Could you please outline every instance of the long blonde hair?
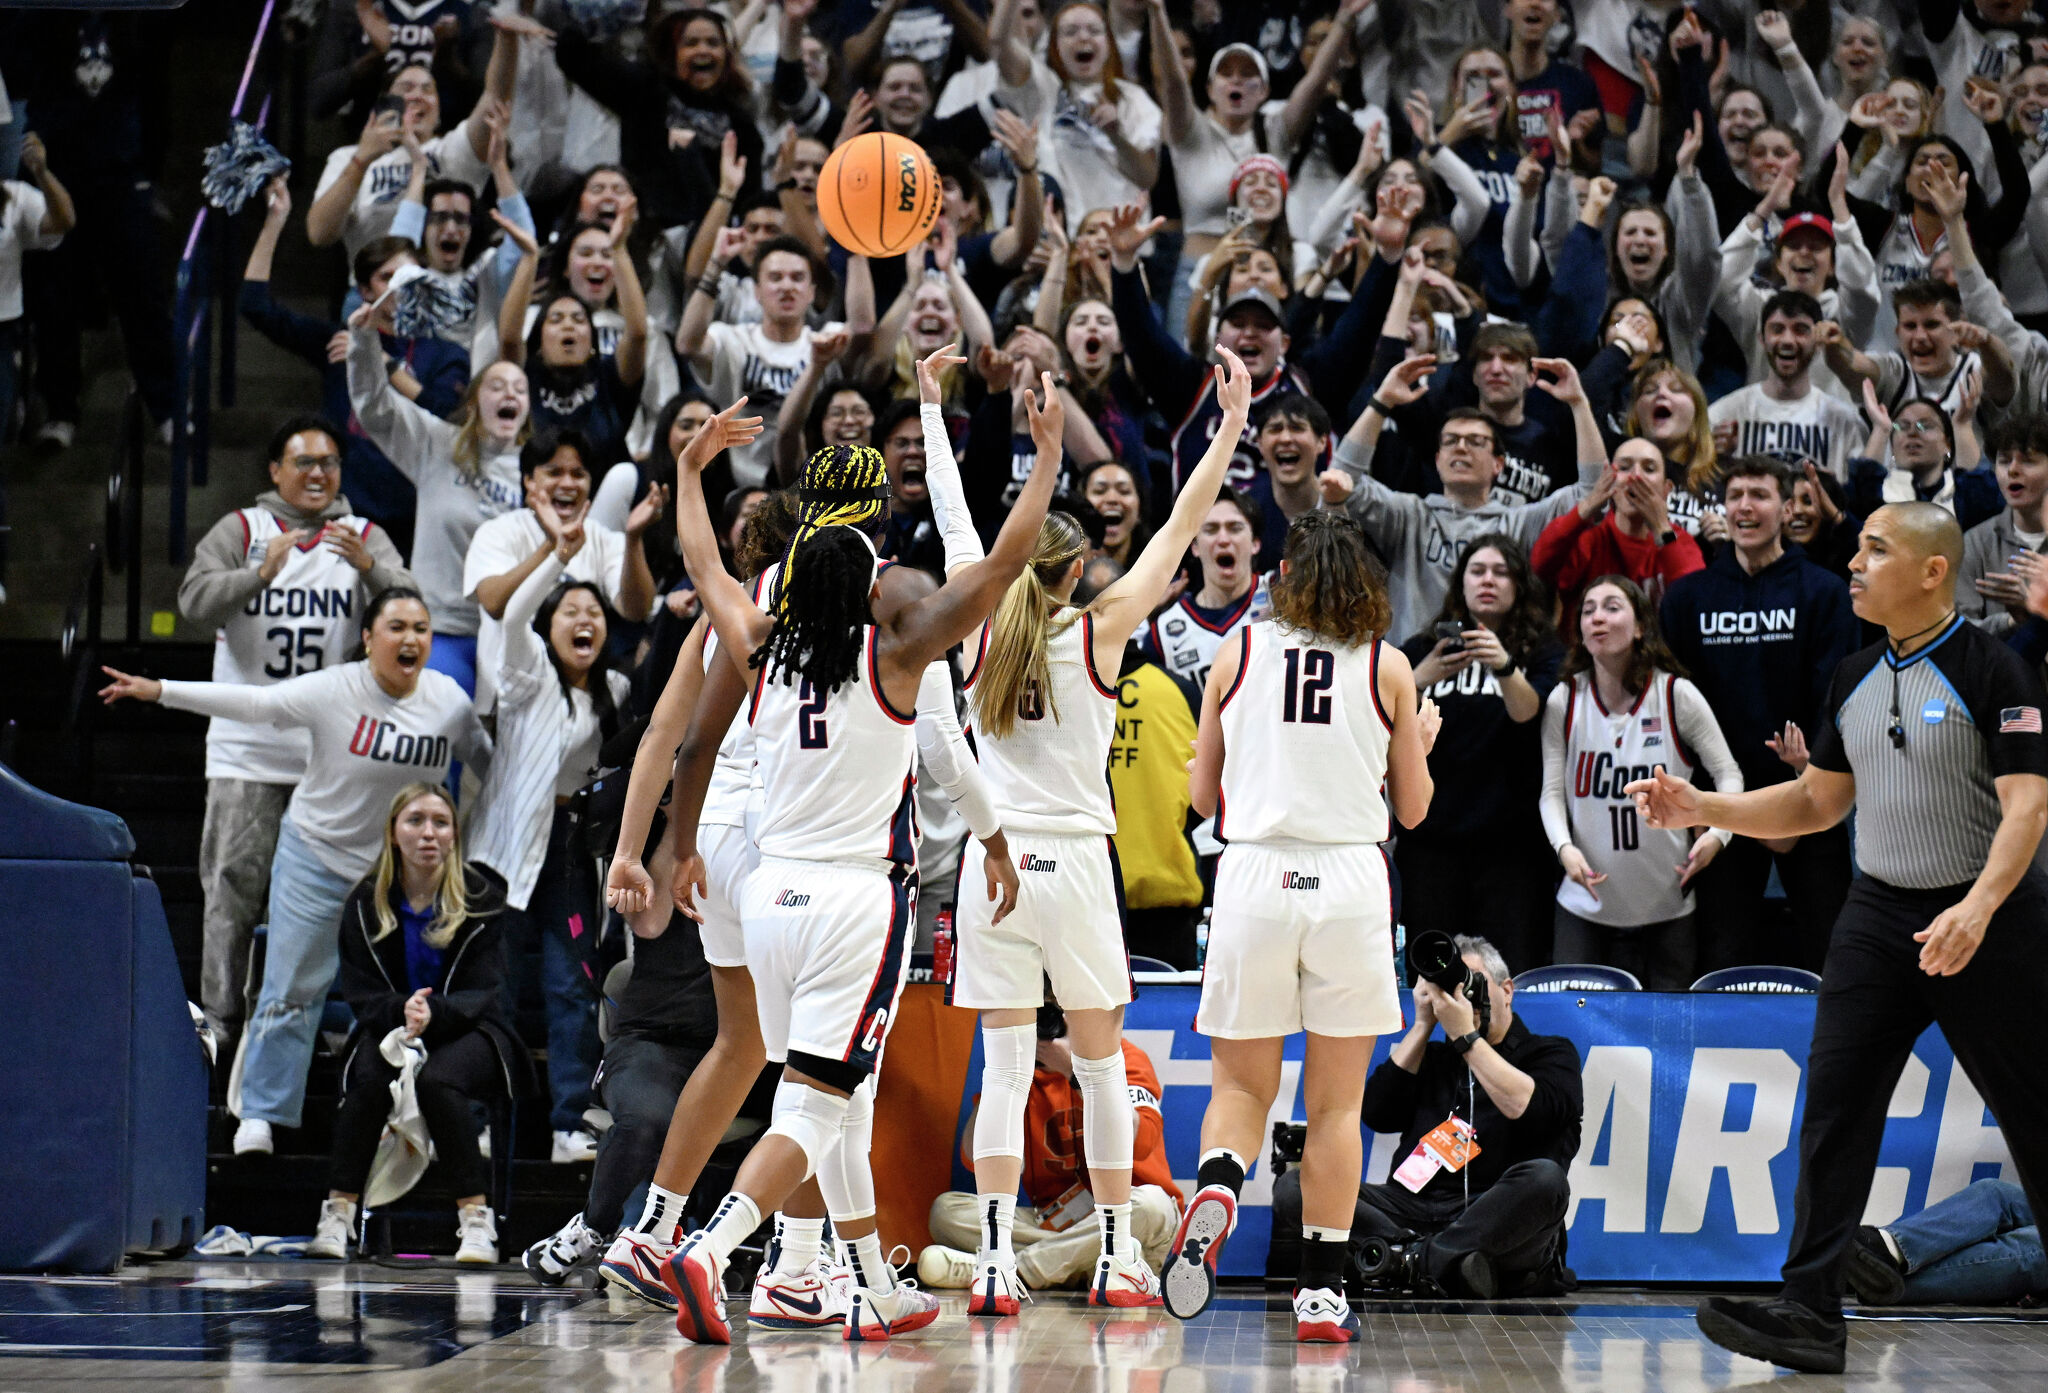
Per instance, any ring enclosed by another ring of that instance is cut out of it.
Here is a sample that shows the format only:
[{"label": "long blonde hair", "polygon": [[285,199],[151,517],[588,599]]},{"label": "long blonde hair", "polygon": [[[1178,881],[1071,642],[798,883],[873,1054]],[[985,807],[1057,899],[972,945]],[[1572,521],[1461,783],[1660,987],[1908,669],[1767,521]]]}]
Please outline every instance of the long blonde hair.
[{"label": "long blonde hair", "polygon": [[[489,367],[472,378],[466,389],[455,418],[458,430],[451,454],[458,478],[466,485],[474,483],[481,473],[484,450],[484,423],[478,402],[483,379],[491,371]],[[513,442],[514,448],[523,447],[533,435],[534,425],[530,407]]]},{"label": "long blonde hair", "polygon": [[1006,591],[991,620],[987,646],[973,692],[978,726],[991,737],[1004,738],[1014,732],[1024,696],[1033,686],[1043,695],[1049,716],[1059,719],[1049,682],[1048,644],[1054,633],[1079,620],[1079,611],[1069,610],[1055,617],[1056,601],[1050,591],[1090,546],[1078,520],[1061,511],[1046,514],[1028,566]]},{"label": "long blonde hair", "polygon": [[435,796],[446,805],[454,822],[455,834],[434,886],[435,918],[423,938],[426,943],[437,950],[445,948],[469,913],[469,908],[460,822],[446,788],[440,785],[419,781],[407,785],[395,796],[385,820],[382,844],[372,881],[374,908],[377,926],[371,941],[380,941],[396,929],[399,921],[391,905],[391,891],[401,859],[395,845],[395,823],[402,810],[417,798]]}]

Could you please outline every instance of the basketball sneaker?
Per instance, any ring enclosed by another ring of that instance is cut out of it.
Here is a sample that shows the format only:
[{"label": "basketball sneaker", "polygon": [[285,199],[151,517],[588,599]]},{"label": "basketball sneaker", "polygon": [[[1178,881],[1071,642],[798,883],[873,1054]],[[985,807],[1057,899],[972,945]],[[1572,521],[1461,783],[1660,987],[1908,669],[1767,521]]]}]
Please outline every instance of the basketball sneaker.
[{"label": "basketball sneaker", "polygon": [[665,1285],[662,1274],[677,1245],[634,1230],[625,1230],[617,1236],[599,1265],[599,1275],[606,1284],[617,1290],[670,1310],[676,1309],[676,1300]]},{"label": "basketball sneaker", "polygon": [[730,1345],[731,1329],[724,1310],[725,1293],[722,1283],[721,1267],[711,1250],[701,1229],[679,1244],[661,1270],[662,1281],[676,1301],[678,1333],[694,1343]]},{"label": "basketball sneaker", "polygon": [[891,1292],[879,1292],[855,1286],[845,1322],[844,1339],[849,1342],[881,1341],[924,1327],[935,1321],[941,1309],[938,1298],[919,1289],[913,1281],[904,1280]]},{"label": "basketball sneaker", "polygon": [[454,1256],[455,1262],[469,1264],[496,1264],[499,1259],[494,1212],[489,1205],[467,1205],[458,1210],[458,1248]]},{"label": "basketball sneaker", "polygon": [[1360,1339],[1361,1323],[1342,1292],[1325,1288],[1296,1288],[1292,1298],[1297,1330],[1296,1337],[1299,1343],[1349,1343]]},{"label": "basketball sneaker", "polygon": [[358,1204],[347,1200],[329,1198],[323,1201],[315,1235],[303,1250],[304,1257],[320,1259],[345,1259],[354,1233]]},{"label": "basketball sneaker", "polygon": [[968,1286],[969,1292],[968,1310],[971,1315],[995,1317],[1014,1316],[1020,1311],[1020,1295],[1023,1285],[1018,1275],[1014,1255],[982,1254],[976,1258]]},{"label": "basketball sneaker", "polygon": [[1129,1308],[1162,1305],[1161,1283],[1140,1255],[1127,1261],[1104,1252],[1098,1259],[1088,1295],[1088,1305],[1098,1307]]},{"label": "basketball sneaker", "polygon": [[851,1279],[820,1255],[800,1272],[792,1274],[765,1270],[755,1277],[747,1316],[751,1324],[770,1329],[806,1329],[843,1323],[851,1302]]},{"label": "basketball sneaker", "polygon": [[558,1287],[564,1284],[573,1269],[587,1261],[604,1247],[603,1237],[587,1226],[580,1211],[556,1232],[534,1243],[522,1253],[522,1266],[543,1285]]},{"label": "basketball sneaker", "polygon": [[1212,1301],[1217,1287],[1216,1268],[1224,1243],[1235,1224],[1237,1197],[1226,1185],[1208,1185],[1194,1195],[1182,1217],[1160,1276],[1165,1309],[1183,1321],[1199,1315]]}]

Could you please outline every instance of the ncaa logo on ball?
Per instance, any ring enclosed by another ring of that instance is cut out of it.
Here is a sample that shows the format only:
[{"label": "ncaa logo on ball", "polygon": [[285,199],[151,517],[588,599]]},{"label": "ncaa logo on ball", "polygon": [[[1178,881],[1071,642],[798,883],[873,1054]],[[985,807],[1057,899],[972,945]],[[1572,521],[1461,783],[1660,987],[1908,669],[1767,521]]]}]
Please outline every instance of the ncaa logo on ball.
[{"label": "ncaa logo on ball", "polygon": [[916,210],[918,187],[918,162],[913,154],[906,152],[898,155],[899,191],[898,211],[909,213]]}]

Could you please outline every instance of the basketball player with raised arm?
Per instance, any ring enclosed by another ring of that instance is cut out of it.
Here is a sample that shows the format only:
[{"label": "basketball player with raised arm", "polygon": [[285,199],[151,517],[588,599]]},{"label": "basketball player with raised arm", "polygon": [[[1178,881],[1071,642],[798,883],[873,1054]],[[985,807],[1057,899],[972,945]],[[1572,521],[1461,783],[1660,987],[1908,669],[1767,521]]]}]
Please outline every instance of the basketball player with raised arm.
[{"label": "basketball player with raised arm", "polygon": [[[756,834],[762,800],[749,723],[735,719],[747,687],[732,665],[716,662],[717,638],[701,618],[658,701],[632,772],[607,896],[640,937],[654,936],[668,927],[671,904],[656,902],[655,878],[671,885],[673,907],[699,921],[719,1007],[718,1041],[680,1093],[640,1220],[615,1238],[599,1269],[606,1282],[660,1305],[676,1306],[660,1275],[681,1237],[679,1225],[691,1186],[766,1062],[737,905],[741,887],[759,861]],[[823,1249],[824,1203],[814,1182],[805,1182],[787,1212],[778,1212],[770,1259],[754,1282],[749,1319],[772,1329],[840,1324],[850,1301],[850,1277]],[[950,664],[944,658],[928,668],[918,693],[916,739],[926,765],[990,852],[989,897],[999,918],[1014,904],[1017,879],[995,810],[956,720]],[[870,529],[884,517],[887,477],[878,451],[841,445],[823,448],[809,460],[796,491],[797,539],[835,522]],[[885,564],[875,611],[881,623],[937,587],[925,572]],[[830,1162],[864,1176],[872,1114],[871,1083],[853,1097],[846,1126],[854,1145]],[[678,839],[662,837],[645,867],[639,859],[680,743],[669,818]],[[779,570],[770,563],[750,581],[757,604]],[[957,473],[931,482],[935,497],[959,497]],[[969,525],[972,559],[981,556],[980,542]],[[949,533],[948,556],[959,549]]]},{"label": "basketball player with raised arm", "polygon": [[[1121,914],[1121,879],[1111,838],[1117,823],[1104,771],[1117,717],[1117,676],[1126,643],[1164,596],[1182,557],[1214,501],[1249,415],[1252,381],[1239,358],[1219,347],[1226,368],[1218,387],[1223,425],[1186,483],[1170,516],[1124,575],[1082,609],[1070,605],[1090,549],[1080,523],[1064,512],[1047,515],[1028,565],[975,641],[969,683],[978,747],[1022,880],[1017,913],[994,925],[988,907],[970,900],[959,908],[959,955],[949,1000],[980,1011],[985,1060],[973,1145],[981,1234],[969,1299],[970,1314],[1001,1317],[1018,1313],[1020,1290],[1012,1237],[1037,1039],[1036,1022],[1047,980],[1069,1023],[1074,1075],[1084,1099],[1084,1156],[1103,1246],[1089,1290],[1089,1305],[1123,1307],[1158,1305],[1159,1285],[1131,1232],[1131,1179],[1135,1123],[1121,1042],[1123,1013],[1133,994]],[[928,460],[948,454],[934,385],[926,390]]]},{"label": "basketball player with raised arm", "polygon": [[[875,1231],[871,1197],[847,1192],[848,1168],[820,1167],[845,1130],[850,1098],[878,1064],[905,972],[915,887],[911,707],[928,664],[975,630],[1027,564],[1057,473],[1063,412],[1048,374],[1029,414],[1039,459],[988,558],[956,572],[936,593],[906,606],[884,627],[871,616],[878,564],[870,537],[853,526],[827,526],[799,539],[775,581],[771,618],[721,566],[697,471],[713,450],[751,437],[759,421],[735,422],[741,401],[706,424],[714,443],[686,451],[679,477],[678,525],[685,558],[732,670],[755,675],[750,716],[764,791],[759,865],[742,892],[740,910],[766,1053],[787,1063],[769,1131],[754,1148],[709,1226],[688,1238],[670,1259],[663,1278],[678,1298],[678,1331],[695,1342],[730,1343],[720,1278],[729,1253],[814,1172],[841,1236],[852,1247],[855,1287],[843,1334],[848,1341],[884,1339],[936,1319],[937,1300],[895,1279]],[[694,824],[694,806],[675,813]]]},{"label": "basketball player with raised arm", "polygon": [[1361,1327],[1343,1295],[1343,1266],[1363,1159],[1358,1116],[1375,1036],[1403,1027],[1394,971],[1387,861],[1388,807],[1406,828],[1422,822],[1434,791],[1426,759],[1440,724],[1433,703],[1420,699],[1407,658],[1383,639],[1391,609],[1359,526],[1346,515],[1318,511],[1296,519],[1287,533],[1270,619],[1250,626],[1219,653],[1206,687],[1191,775],[1192,805],[1203,815],[1215,812],[1226,847],[1220,862],[1196,1030],[1212,1038],[1213,1093],[1203,1121],[1198,1182],[1161,1273],[1166,1309],[1185,1320],[1205,1310],[1214,1294],[1216,1264],[1279,1086],[1284,1037],[1307,1031],[1302,1081],[1308,1132],[1302,1160],[1303,1244],[1293,1302],[1299,1341],[1354,1342]]}]

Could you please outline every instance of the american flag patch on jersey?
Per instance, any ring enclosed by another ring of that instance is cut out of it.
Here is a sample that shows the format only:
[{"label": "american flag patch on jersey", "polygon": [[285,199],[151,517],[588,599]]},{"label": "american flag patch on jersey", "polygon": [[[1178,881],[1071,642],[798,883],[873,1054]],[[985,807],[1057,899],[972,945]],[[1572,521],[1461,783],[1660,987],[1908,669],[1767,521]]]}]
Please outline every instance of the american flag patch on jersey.
[{"label": "american flag patch on jersey", "polygon": [[2040,709],[2032,705],[2002,709],[1998,733],[2043,733],[2043,723]]},{"label": "american flag patch on jersey", "polygon": [[1654,715],[1641,717],[1640,728],[1643,733],[1650,734],[1660,734],[1662,729],[1661,717]]}]

